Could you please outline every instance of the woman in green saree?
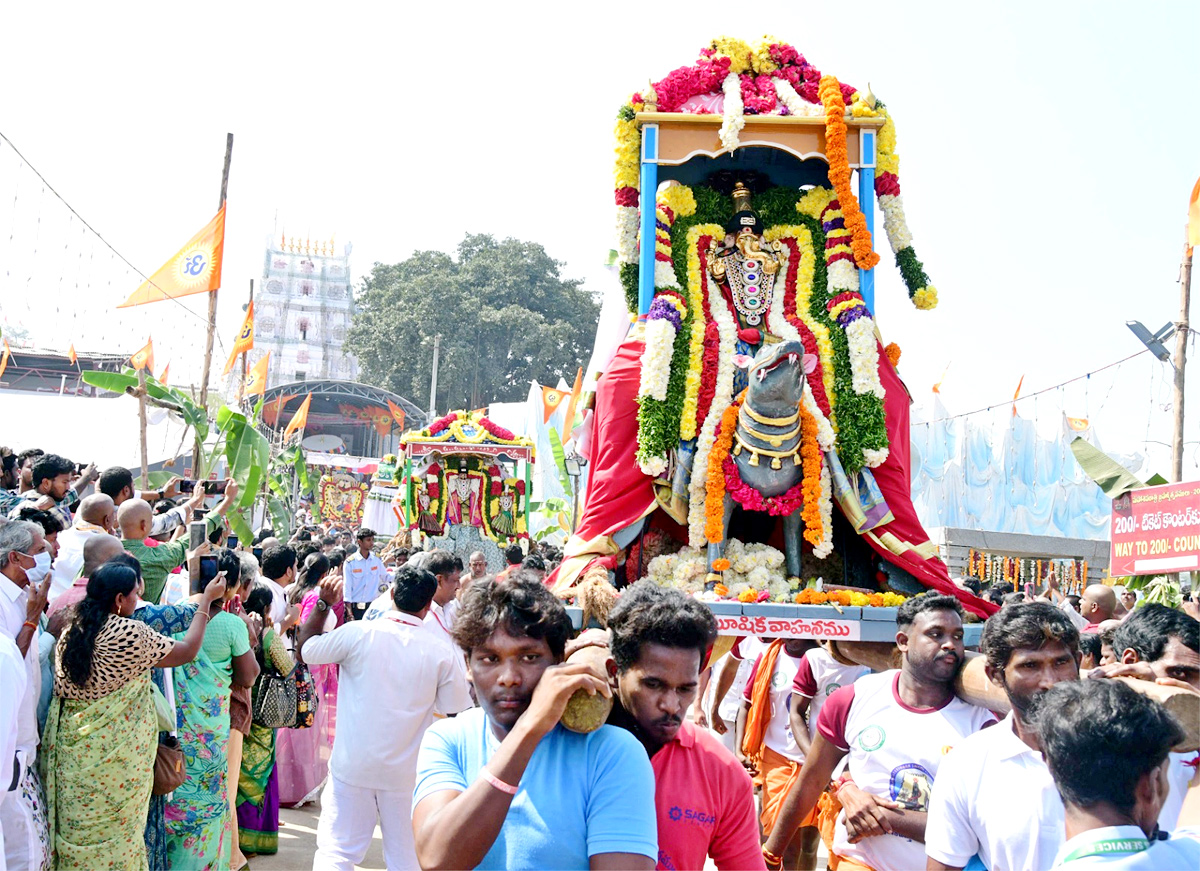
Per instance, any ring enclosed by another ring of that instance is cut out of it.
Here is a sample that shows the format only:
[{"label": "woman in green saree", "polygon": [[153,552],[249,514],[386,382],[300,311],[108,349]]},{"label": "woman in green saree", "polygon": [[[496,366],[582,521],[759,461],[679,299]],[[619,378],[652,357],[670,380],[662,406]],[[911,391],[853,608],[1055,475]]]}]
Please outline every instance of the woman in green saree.
[{"label": "woman in green saree", "polygon": [[[228,746],[230,726],[229,706],[232,683],[251,687],[258,672],[246,620],[222,609],[224,596],[198,611],[209,616],[209,627],[196,660],[173,671],[177,716],[178,736],[183,752],[188,779],[173,792],[165,811],[169,868],[191,871],[217,871],[231,867],[233,815],[227,790]],[[218,566],[228,585],[227,597],[237,590],[242,568],[236,553],[224,549],[218,553]]]},{"label": "woman in green saree", "polygon": [[[138,871],[147,867],[144,830],[152,784],[157,741],[157,725],[150,680],[151,667],[174,667],[191,661],[202,646],[207,620],[194,620],[186,636],[176,642],[129,618],[137,604],[139,578],[134,570],[122,564],[104,564],[90,577],[85,598],[78,603],[56,649],[54,692],[42,741],[41,761],[45,785],[54,868],[87,871],[97,868]],[[224,595],[224,582],[215,580],[203,593],[206,604]]]},{"label": "woman in green saree", "polygon": [[[244,743],[237,793],[237,820],[240,846],[244,854],[274,854],[278,851],[279,795],[278,777],[275,766],[275,730],[253,722]],[[272,628],[269,613],[272,602],[272,592],[263,584],[257,584],[245,601],[246,612],[260,615],[264,629],[260,645],[262,665],[265,671],[268,663],[286,677],[296,666],[281,638]]]}]

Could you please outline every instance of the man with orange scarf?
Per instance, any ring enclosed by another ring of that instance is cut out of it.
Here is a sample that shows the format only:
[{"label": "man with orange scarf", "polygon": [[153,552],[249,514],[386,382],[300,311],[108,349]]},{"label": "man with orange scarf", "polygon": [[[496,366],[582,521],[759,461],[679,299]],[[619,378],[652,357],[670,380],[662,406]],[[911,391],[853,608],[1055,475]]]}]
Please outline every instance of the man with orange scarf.
[{"label": "man with orange scarf", "polygon": [[[791,729],[789,700],[797,671],[804,654],[816,644],[809,639],[777,639],[772,641],[755,663],[745,689],[736,727],[738,758],[762,785],[760,819],[764,835],[771,834],[781,803],[790,784],[798,775],[810,742],[807,732],[797,734]],[[815,868],[819,837],[815,809],[804,820],[783,851],[785,868],[810,870]]]}]

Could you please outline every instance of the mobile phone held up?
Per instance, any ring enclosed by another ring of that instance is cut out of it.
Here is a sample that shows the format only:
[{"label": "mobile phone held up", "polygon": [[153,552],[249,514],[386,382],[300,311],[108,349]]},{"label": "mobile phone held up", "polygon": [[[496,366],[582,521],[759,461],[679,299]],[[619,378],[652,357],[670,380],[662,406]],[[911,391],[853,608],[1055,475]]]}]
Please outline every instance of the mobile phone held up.
[{"label": "mobile phone held up", "polygon": [[[223,493],[225,485],[224,481],[205,480],[202,483],[204,493],[209,496],[216,495]],[[181,479],[176,486],[180,494],[192,494],[198,482],[193,479]]]},{"label": "mobile phone held up", "polygon": [[236,550],[239,544],[239,540],[237,536],[233,534],[228,534],[226,541],[226,547],[231,550]]},{"label": "mobile phone held up", "polygon": [[218,557],[215,555],[204,555],[199,558],[199,578],[193,583],[192,593],[201,593],[213,579],[217,576],[218,570]]}]

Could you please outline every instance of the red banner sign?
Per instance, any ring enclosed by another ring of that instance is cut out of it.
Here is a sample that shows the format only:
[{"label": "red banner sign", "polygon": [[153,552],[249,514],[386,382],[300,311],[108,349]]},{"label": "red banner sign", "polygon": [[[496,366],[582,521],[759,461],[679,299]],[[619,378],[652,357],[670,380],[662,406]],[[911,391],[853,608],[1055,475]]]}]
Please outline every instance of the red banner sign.
[{"label": "red banner sign", "polygon": [[743,636],[750,635],[783,638],[829,638],[845,640],[860,640],[860,625],[858,621],[844,621],[806,618],[771,618],[759,615],[751,616],[747,615],[735,616],[716,615],[719,635]]},{"label": "red banner sign", "polygon": [[1200,568],[1200,482],[1189,482],[1134,490],[1114,500],[1112,505],[1110,574],[1114,576],[1139,575],[1196,570]]}]

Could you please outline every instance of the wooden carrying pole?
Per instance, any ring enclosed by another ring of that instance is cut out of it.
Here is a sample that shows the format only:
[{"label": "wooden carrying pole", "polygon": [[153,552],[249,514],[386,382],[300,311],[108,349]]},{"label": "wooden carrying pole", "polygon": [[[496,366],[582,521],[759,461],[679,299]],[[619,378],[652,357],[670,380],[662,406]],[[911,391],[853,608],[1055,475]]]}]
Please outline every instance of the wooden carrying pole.
[{"label": "wooden carrying pole", "polygon": [[[1177,718],[1185,733],[1185,740],[1173,749],[1179,752],[1189,752],[1200,748],[1200,708],[1195,693],[1187,690],[1129,678],[1114,678],[1123,681],[1135,690],[1160,702]],[[983,654],[967,651],[966,661],[955,682],[955,693],[963,700],[999,714],[1007,714],[1011,708],[1006,694],[989,679],[985,672],[986,658]],[[899,652],[895,645],[887,642],[867,642],[831,641],[829,647],[834,658],[843,663],[864,665],[876,672],[899,667]]]},{"label": "wooden carrying pole", "polygon": [[[215,335],[218,288],[209,292],[206,342],[199,401],[200,406],[206,413],[209,376]],[[219,209],[224,207],[226,201],[234,134],[228,132],[220,192]],[[202,468],[203,454],[203,446],[198,436],[194,445],[193,467],[193,478],[200,479],[206,477],[207,471]]]}]

